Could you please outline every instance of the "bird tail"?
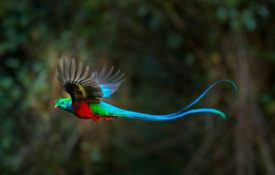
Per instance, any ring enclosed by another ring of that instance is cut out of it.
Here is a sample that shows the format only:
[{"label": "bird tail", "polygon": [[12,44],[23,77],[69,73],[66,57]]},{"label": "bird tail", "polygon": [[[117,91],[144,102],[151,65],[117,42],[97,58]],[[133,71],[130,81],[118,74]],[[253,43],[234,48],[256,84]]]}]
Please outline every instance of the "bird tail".
[{"label": "bird tail", "polygon": [[204,108],[194,109],[186,111],[189,108],[195,104],[205,96],[207,92],[211,89],[216,85],[223,82],[227,82],[231,84],[235,88],[236,92],[238,89],[236,85],[233,81],[229,80],[220,80],[214,83],[207,89],[196,99],[188,105],[179,111],[177,112],[165,115],[154,115],[141,113],[130,111],[125,110],[117,108],[116,113],[117,116],[131,118],[138,118],[142,119],[147,120],[159,121],[170,120],[178,118],[185,116],[189,114],[200,113],[211,113],[220,115],[221,117],[225,119],[226,117],[226,115],[222,112],[220,110],[209,108]]}]

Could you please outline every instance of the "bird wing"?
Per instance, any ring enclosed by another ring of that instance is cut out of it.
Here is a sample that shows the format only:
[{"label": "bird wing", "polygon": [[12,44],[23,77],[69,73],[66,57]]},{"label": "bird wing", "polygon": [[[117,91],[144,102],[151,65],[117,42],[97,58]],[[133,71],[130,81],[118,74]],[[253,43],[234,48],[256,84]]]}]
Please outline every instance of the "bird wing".
[{"label": "bird wing", "polygon": [[103,93],[99,83],[97,79],[96,78],[94,73],[90,74],[89,71],[89,66],[86,66],[85,70],[81,61],[77,66],[74,59],[72,59],[70,63],[66,58],[65,58],[61,60],[57,66],[58,74],[57,78],[59,82],[65,91],[66,91],[70,94],[73,103],[79,103],[83,102],[94,103],[99,103],[103,96]]},{"label": "bird wing", "polygon": [[102,70],[99,74],[96,72],[94,72],[95,76],[95,78],[100,85],[100,87],[103,93],[103,98],[110,97],[119,87],[124,80],[124,78],[123,80],[124,74],[120,73],[120,68],[118,71],[114,72],[114,65],[110,70],[106,70],[106,69],[105,65]]}]

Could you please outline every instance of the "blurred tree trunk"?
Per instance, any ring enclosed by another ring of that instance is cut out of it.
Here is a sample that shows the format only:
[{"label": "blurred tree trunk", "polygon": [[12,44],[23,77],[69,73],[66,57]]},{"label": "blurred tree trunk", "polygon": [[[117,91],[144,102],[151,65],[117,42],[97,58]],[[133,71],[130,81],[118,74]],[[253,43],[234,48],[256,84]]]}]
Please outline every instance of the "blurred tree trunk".
[{"label": "blurred tree trunk", "polygon": [[238,99],[234,105],[235,122],[235,127],[233,136],[236,138],[234,143],[236,156],[236,170],[238,175],[249,174],[256,174],[258,167],[262,167],[266,170],[266,174],[271,175],[275,174],[275,167],[271,155],[271,150],[266,137],[267,129],[262,112],[261,111],[258,102],[259,87],[257,85],[261,84],[263,75],[261,74],[261,70],[257,64],[257,60],[252,58],[253,57],[249,54],[251,50],[244,34],[237,32],[231,32],[225,39],[223,50],[225,58],[229,68],[231,70],[239,88],[239,92]]}]

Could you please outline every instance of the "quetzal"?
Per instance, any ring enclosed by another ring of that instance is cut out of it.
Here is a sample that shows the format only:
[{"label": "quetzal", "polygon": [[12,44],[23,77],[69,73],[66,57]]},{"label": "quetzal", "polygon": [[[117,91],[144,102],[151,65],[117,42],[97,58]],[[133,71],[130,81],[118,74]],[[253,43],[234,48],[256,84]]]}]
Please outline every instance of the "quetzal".
[{"label": "quetzal", "polygon": [[66,59],[62,59],[57,66],[58,74],[57,78],[62,87],[70,94],[71,98],[60,98],[56,101],[55,108],[61,108],[66,111],[70,112],[74,114],[78,117],[84,119],[90,119],[94,120],[118,118],[118,117],[135,118],[158,121],[170,120],[182,117],[189,114],[196,113],[202,113],[204,112],[217,114],[226,119],[226,115],[222,112],[216,109],[206,108],[201,108],[197,109],[187,110],[189,108],[199,101],[212,87],[219,83],[224,82],[228,82],[232,84],[237,91],[237,87],[233,81],[229,80],[222,80],[218,81],[213,84],[207,89],[194,101],[179,111],[177,112],[165,115],[154,115],[135,112],[122,109],[111,105],[102,101],[103,99],[111,96],[119,87],[123,81],[124,74],[121,74],[119,70],[115,72],[113,66],[108,72],[104,66],[100,74],[96,73],[98,72],[89,73],[89,65],[84,69],[83,65],[81,62],[77,65],[73,58],[70,62]]}]

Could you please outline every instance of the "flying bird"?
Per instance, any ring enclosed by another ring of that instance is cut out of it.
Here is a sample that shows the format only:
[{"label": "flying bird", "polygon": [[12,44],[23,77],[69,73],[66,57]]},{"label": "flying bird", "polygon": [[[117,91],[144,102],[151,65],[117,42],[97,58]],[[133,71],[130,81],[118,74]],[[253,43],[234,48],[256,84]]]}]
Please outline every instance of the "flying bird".
[{"label": "flying bird", "polygon": [[104,119],[108,120],[114,118],[136,118],[154,121],[162,121],[176,119],[190,114],[199,113],[211,113],[219,115],[225,119],[226,115],[219,110],[210,108],[203,108],[187,110],[188,109],[195,104],[214,86],[222,82],[227,82],[233,85],[236,91],[237,89],[236,84],[230,80],[221,80],[214,83],[207,89],[196,99],[191,103],[177,112],[164,115],[155,115],[147,114],[125,110],[104,102],[103,99],[111,96],[119,87],[123,81],[124,74],[120,73],[120,70],[114,72],[114,67],[107,71],[105,66],[100,73],[94,72],[90,73],[88,64],[85,68],[81,61],[78,65],[74,59],[70,60],[64,58],[57,65],[58,74],[57,78],[60,84],[65,91],[70,94],[70,97],[56,99],[55,108],[60,108],[73,114],[82,119],[90,119],[94,121]]}]

